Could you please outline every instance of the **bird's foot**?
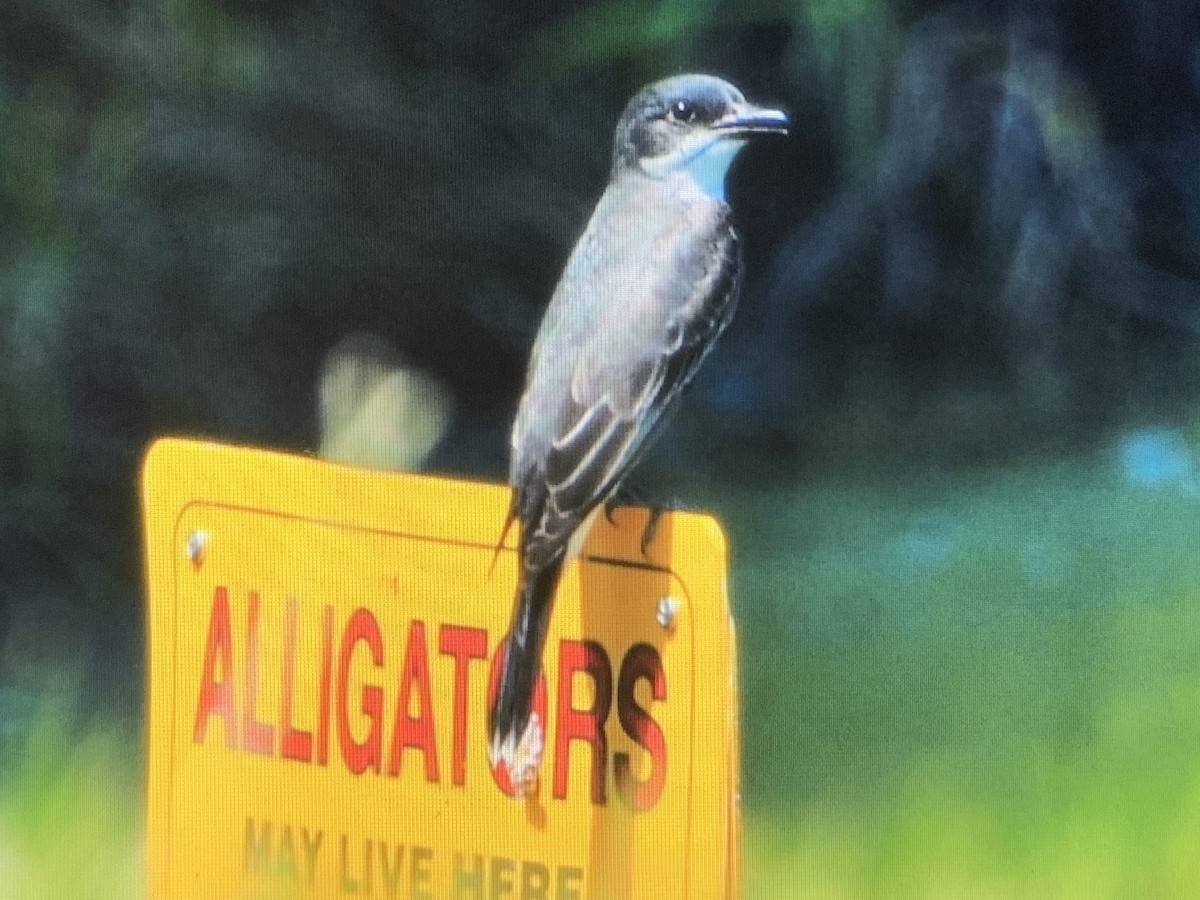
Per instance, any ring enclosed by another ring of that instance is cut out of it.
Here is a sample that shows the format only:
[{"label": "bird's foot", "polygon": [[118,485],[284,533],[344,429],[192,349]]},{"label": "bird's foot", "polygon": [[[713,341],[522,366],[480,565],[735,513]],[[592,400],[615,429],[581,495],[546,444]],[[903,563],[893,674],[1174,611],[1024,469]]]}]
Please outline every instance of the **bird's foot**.
[{"label": "bird's foot", "polygon": [[679,504],[672,501],[667,505],[658,504],[649,506],[649,515],[641,537],[640,546],[643,557],[648,559],[648,549],[656,534],[659,522],[664,512],[682,508]]},{"label": "bird's foot", "polygon": [[664,513],[687,509],[685,505],[676,500],[659,501],[649,499],[632,489],[622,487],[604,502],[604,514],[611,524],[615,524],[611,514],[616,508],[637,506],[649,508],[649,515],[641,537],[640,547],[643,558],[649,558],[648,550],[653,541],[661,518]]},{"label": "bird's foot", "polygon": [[620,507],[638,505],[624,491],[624,489],[619,489],[604,500],[603,507],[604,514],[610,525],[616,526],[613,517],[613,512]]},{"label": "bird's foot", "polygon": [[506,774],[515,797],[520,798],[536,793],[539,771],[544,750],[544,734],[539,717],[535,711],[518,741],[512,732],[506,736],[496,735],[489,755],[494,768]]}]

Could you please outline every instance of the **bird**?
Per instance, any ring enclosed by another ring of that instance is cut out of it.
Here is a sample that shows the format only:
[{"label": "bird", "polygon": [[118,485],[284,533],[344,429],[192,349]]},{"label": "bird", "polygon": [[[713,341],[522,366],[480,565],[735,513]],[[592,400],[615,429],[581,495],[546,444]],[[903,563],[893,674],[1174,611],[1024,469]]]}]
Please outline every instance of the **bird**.
[{"label": "bird", "polygon": [[609,182],[568,258],[535,337],[511,435],[510,480],[513,496],[496,553],[514,522],[519,521],[518,582],[498,690],[491,709],[489,757],[494,770],[506,771],[517,797],[534,785],[545,741],[542,724],[531,707],[557,584],[562,570],[578,553],[591,525],[648,447],[734,313],[741,272],[741,252],[725,190],[726,172],[741,149],[758,134],[786,134],[788,119],[784,111],[755,106],[731,83],[708,74],[682,74],[643,87],[628,102],[615,127]]}]

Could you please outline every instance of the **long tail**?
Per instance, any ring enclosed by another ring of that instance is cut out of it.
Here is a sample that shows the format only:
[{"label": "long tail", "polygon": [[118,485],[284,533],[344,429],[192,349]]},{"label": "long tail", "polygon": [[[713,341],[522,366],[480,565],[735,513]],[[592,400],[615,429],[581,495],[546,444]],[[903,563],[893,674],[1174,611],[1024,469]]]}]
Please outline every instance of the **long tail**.
[{"label": "long tail", "polygon": [[540,756],[540,743],[530,750],[530,738],[539,743],[542,736],[528,734],[537,679],[556,587],[565,560],[560,556],[541,568],[523,571],[514,609],[500,685],[490,721],[491,739],[489,754],[493,767],[503,762],[513,774],[525,769],[530,761],[519,758],[532,752],[534,769]]}]

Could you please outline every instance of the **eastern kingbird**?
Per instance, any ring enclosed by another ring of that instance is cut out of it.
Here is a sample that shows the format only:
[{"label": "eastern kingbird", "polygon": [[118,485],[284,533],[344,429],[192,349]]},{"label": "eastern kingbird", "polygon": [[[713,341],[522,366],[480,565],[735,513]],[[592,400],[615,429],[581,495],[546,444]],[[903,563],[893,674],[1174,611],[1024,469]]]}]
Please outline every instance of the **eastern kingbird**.
[{"label": "eastern kingbird", "polygon": [[595,516],[634,465],[733,315],[740,272],[740,251],[723,185],[729,165],[748,140],[759,133],[787,133],[784,112],[752,106],[735,86],[712,76],[689,74],[665,79],[642,89],[628,103],[616,127],[610,181],[571,254],[538,331],[511,436],[513,503],[505,529],[520,519],[519,582],[498,695],[490,718],[492,766],[505,768],[518,792],[534,782],[544,741],[543,726],[532,712],[533,695],[555,591],[562,568],[577,553]]}]

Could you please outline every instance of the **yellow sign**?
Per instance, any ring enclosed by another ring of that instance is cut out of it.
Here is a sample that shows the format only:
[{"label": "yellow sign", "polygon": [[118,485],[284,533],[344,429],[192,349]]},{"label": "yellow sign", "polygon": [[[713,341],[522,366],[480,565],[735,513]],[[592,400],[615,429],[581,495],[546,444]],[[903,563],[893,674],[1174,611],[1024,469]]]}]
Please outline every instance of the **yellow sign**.
[{"label": "yellow sign", "polygon": [[581,556],[563,575],[544,657],[544,688],[537,701],[548,727],[539,783],[532,795],[515,800],[487,763],[486,716],[515,586],[515,553],[510,542],[490,568],[510,497],[502,486],[354,469],[308,458],[168,438],[153,445],[144,464],[143,487],[149,591],[148,895],[151,900],[236,900],[279,897],[564,900],[568,898],[724,898],[736,896],[739,843],[737,716],[733,627],[726,600],[724,539],[715,519],[685,512],[664,516],[646,556],[639,549],[645,511],[618,509],[615,528],[601,518]]}]

